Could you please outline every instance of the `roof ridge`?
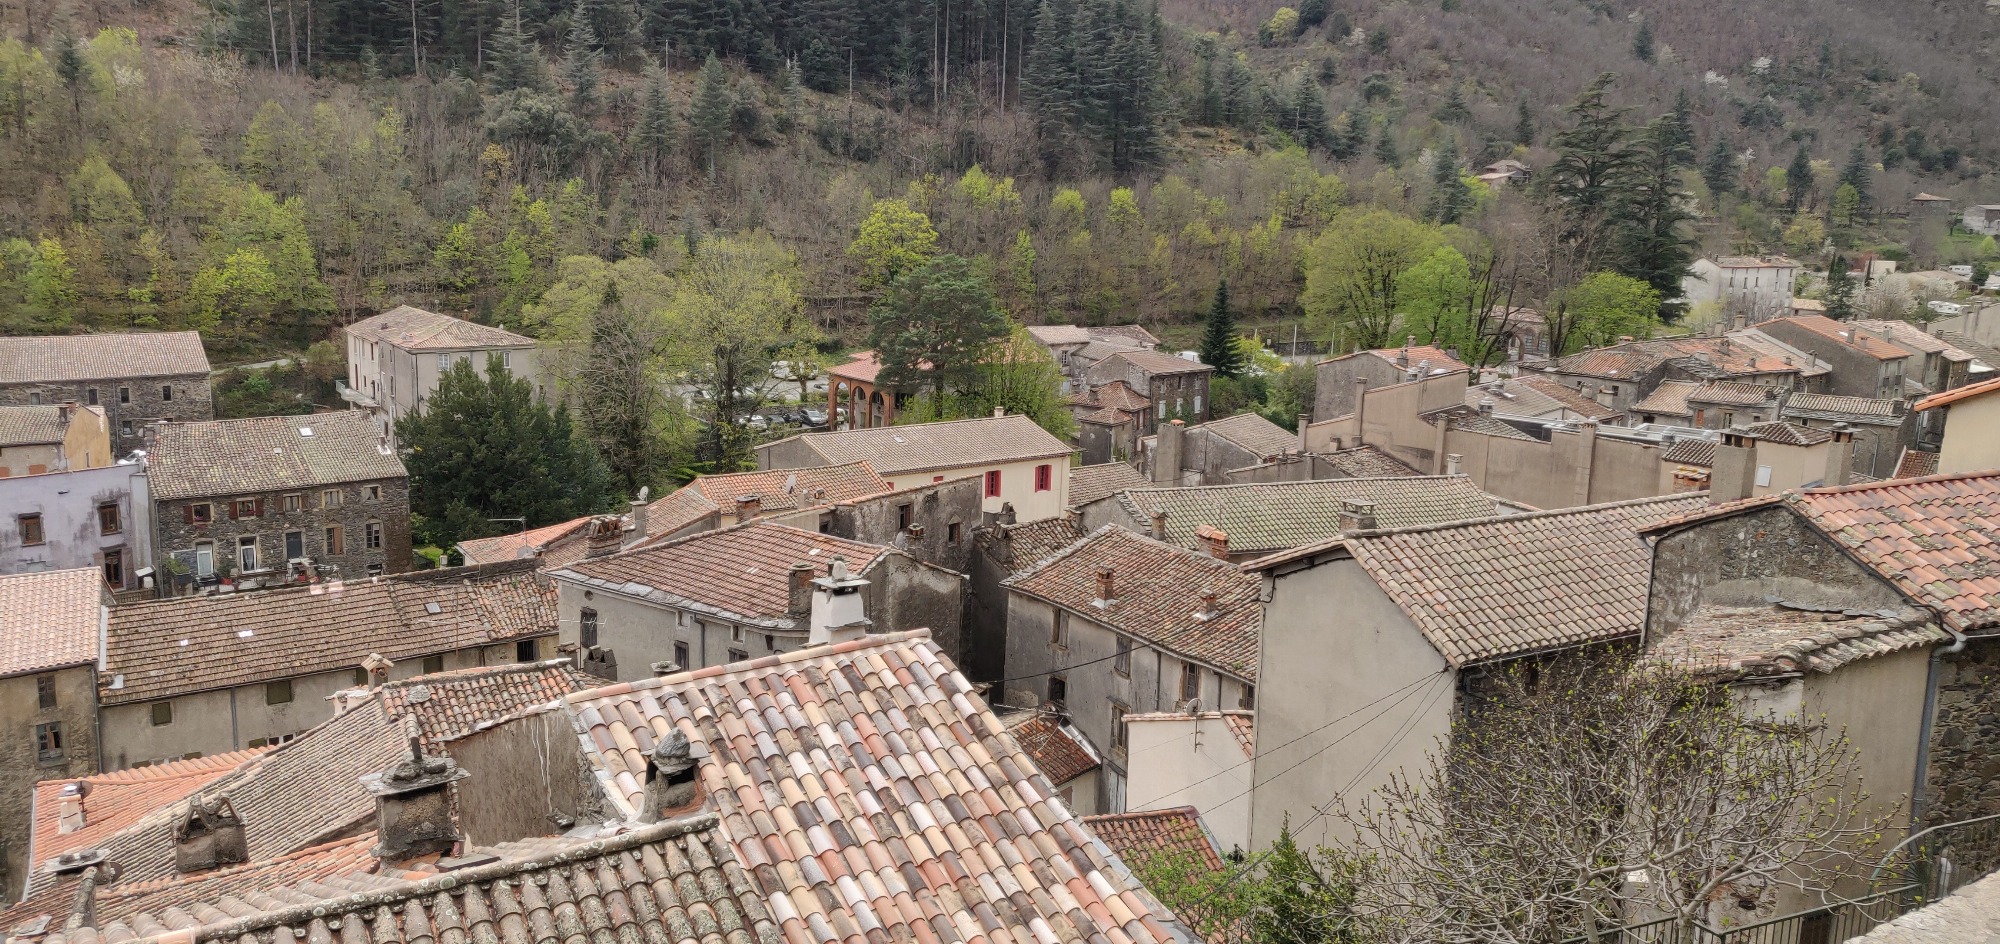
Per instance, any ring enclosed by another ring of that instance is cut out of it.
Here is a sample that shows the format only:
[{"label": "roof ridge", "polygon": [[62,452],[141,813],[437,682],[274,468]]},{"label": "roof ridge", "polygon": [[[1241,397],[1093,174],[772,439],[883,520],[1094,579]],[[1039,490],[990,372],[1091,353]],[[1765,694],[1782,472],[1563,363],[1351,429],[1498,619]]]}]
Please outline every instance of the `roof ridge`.
[{"label": "roof ridge", "polygon": [[615,697],[634,692],[667,687],[673,685],[748,672],[761,672],[776,666],[832,657],[867,649],[882,648],[914,640],[930,641],[932,634],[928,627],[894,633],[866,634],[853,640],[817,647],[805,647],[737,663],[728,663],[630,682],[615,683],[588,690],[566,693],[562,702],[568,707],[599,698]]},{"label": "roof ridge", "polygon": [[1367,538],[1435,531],[1505,522],[1517,522],[1596,512],[1655,503],[1664,503],[1706,494],[1706,492],[1686,492],[1555,509],[1544,510],[1512,515],[1496,515],[1480,518],[1399,528],[1356,531],[1342,537]]},{"label": "roof ridge", "polygon": [[1199,815],[1199,809],[1192,805],[1183,805],[1164,809],[1094,814],[1082,818],[1088,821],[1115,821],[1166,816],[1184,816],[1190,814]]},{"label": "roof ridge", "polygon": [[540,672],[563,667],[574,667],[570,659],[558,658],[490,666],[476,666],[425,674],[387,682],[381,688],[385,690],[393,688],[401,690],[419,684],[433,684],[440,681],[454,681],[486,678],[503,675],[519,673]]},{"label": "roof ridge", "polygon": [[1827,486],[1790,490],[1780,493],[1790,501],[1795,501],[1807,495],[1842,494],[1914,485],[1974,478],[1989,478],[2000,476],[2000,470],[1989,469],[1944,473],[1906,479],[1891,479],[1840,486]]}]

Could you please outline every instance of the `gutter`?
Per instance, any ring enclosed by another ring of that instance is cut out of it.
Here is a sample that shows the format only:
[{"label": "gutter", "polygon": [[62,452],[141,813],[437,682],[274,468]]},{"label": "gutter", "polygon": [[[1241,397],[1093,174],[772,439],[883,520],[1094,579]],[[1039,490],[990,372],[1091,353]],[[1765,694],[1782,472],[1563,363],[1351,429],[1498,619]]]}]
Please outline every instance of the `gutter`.
[{"label": "gutter", "polygon": [[1918,829],[1922,819],[1928,782],[1928,766],[1930,759],[1930,745],[1936,710],[1939,675],[1942,657],[1963,651],[1969,642],[1966,635],[1940,621],[1939,625],[1952,635],[1953,642],[1933,650],[1929,658],[1927,676],[1911,798],[1910,824],[1909,828],[1912,833]]}]

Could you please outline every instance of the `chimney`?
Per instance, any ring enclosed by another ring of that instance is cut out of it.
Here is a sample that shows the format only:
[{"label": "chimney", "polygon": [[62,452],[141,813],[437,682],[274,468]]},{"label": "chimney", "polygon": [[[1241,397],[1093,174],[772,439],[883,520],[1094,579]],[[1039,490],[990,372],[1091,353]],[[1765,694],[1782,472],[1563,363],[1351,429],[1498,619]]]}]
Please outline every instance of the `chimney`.
[{"label": "chimney", "polygon": [[1204,589],[1200,597],[1201,605],[1196,614],[1196,619],[1204,622],[1215,618],[1219,613],[1218,593],[1214,588]]},{"label": "chimney", "polygon": [[1339,519],[1339,527],[1342,532],[1372,530],[1377,528],[1376,507],[1374,502],[1363,499],[1342,499],[1340,504]]},{"label": "chimney", "polygon": [[1353,380],[1354,388],[1354,403],[1352,412],[1354,417],[1354,434],[1351,447],[1357,447],[1363,445],[1365,441],[1365,411],[1368,382],[1366,378],[1358,377]]},{"label": "chimney", "polygon": [[1405,344],[1400,351],[1396,359],[1396,365],[1400,368],[1408,368],[1410,365],[1409,350],[1415,341],[1414,335],[1407,335]]},{"label": "chimney", "polygon": [[1162,485],[1178,485],[1184,447],[1185,424],[1182,420],[1176,419],[1158,428],[1155,448],[1152,457],[1152,483]]},{"label": "chimney", "polygon": [[1114,572],[1112,568],[1106,567],[1096,571],[1097,595],[1094,603],[1101,607],[1108,607],[1116,602]]},{"label": "chimney", "polygon": [[1309,452],[1308,433],[1308,428],[1311,419],[1309,413],[1301,413],[1296,415],[1297,445],[1299,453],[1303,455]]},{"label": "chimney", "polygon": [[366,672],[369,689],[379,688],[387,683],[390,671],[393,666],[393,661],[376,653],[371,653],[361,661],[361,668]]},{"label": "chimney", "polygon": [[635,541],[646,536],[648,524],[648,502],[644,499],[643,490],[640,498],[633,500],[629,503],[629,517],[632,536]]},{"label": "chimney", "polygon": [[737,497],[735,501],[735,519],[737,523],[749,521],[758,517],[761,512],[761,498],[755,494],[745,494]]},{"label": "chimney", "polygon": [[1006,412],[1004,406],[995,406],[992,415],[996,418],[1005,416]]},{"label": "chimney", "polygon": [[1833,436],[1827,462],[1827,468],[1822,482],[1827,486],[1835,487],[1849,484],[1854,443],[1855,428],[1848,423],[1840,423],[1831,429]]},{"label": "chimney", "polygon": [[676,728],[658,741],[647,757],[642,808],[638,812],[640,822],[652,823],[687,812],[702,802],[702,794],[694,748],[684,733]]},{"label": "chimney", "polygon": [[848,641],[866,634],[871,625],[865,614],[865,602],[860,591],[871,582],[849,572],[847,562],[843,557],[835,556],[830,562],[828,575],[811,580],[814,590],[811,602],[808,646],[825,645]]},{"label": "chimney", "polygon": [[1733,427],[1723,433],[1721,442],[1716,447],[1711,467],[1710,502],[1718,504],[1748,498],[1754,493],[1756,465],[1756,435],[1741,427]]},{"label": "chimney", "polygon": [[816,569],[811,563],[797,562],[792,565],[788,574],[788,615],[795,620],[810,618],[812,609],[813,588],[812,583]]},{"label": "chimney", "polygon": [[1201,549],[1214,558],[1227,561],[1229,557],[1229,540],[1226,533],[1210,525],[1202,524],[1196,530],[1196,537],[1201,545]]},{"label": "chimney", "polygon": [[1447,454],[1445,457],[1446,462],[1445,467],[1445,474],[1454,476],[1462,474],[1462,456],[1458,454]]},{"label": "chimney", "polygon": [[1491,417],[1494,411],[1495,401],[1489,397],[1482,397],[1477,404],[1478,413],[1483,417]]},{"label": "chimney", "polygon": [[58,833],[63,834],[72,833],[87,826],[87,818],[83,802],[89,791],[89,784],[85,781],[77,781],[64,785],[59,794]]},{"label": "chimney", "polygon": [[78,407],[78,402],[72,398],[61,402],[58,406],[58,413],[59,421],[66,426],[71,421]]},{"label": "chimney", "polygon": [[605,557],[615,553],[621,548],[623,538],[622,531],[623,525],[617,516],[601,515],[593,518],[587,540],[585,558],[590,559]]},{"label": "chimney", "polygon": [[1166,535],[1166,525],[1168,517],[1168,511],[1156,507],[1151,514],[1151,527],[1150,532],[1152,537],[1157,540],[1164,540]]},{"label": "chimney", "polygon": [[453,810],[452,784],[470,775],[445,755],[424,755],[421,745],[421,730],[414,714],[404,718],[404,731],[407,741],[406,756],[381,772],[362,776],[363,787],[376,798],[378,841],[371,854],[392,862],[412,859],[435,853],[448,853],[461,840]]},{"label": "chimney", "polygon": [[173,834],[175,868],[182,874],[202,872],[224,866],[248,862],[247,845],[243,823],[227,797],[221,797],[209,802],[197,796],[192,798],[174,823]]}]

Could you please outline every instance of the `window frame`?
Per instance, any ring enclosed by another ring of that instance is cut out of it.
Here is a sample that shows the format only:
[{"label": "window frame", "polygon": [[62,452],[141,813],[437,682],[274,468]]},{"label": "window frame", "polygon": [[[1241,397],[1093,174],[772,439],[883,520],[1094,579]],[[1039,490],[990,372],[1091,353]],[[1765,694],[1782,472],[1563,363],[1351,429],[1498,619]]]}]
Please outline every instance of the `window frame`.
[{"label": "window frame", "polygon": [[1111,727],[1111,745],[1114,751],[1123,752],[1129,748],[1129,734],[1126,718],[1130,711],[1129,707],[1121,703],[1115,701],[1110,705]]},{"label": "window frame", "polygon": [[265,683],[265,702],[267,706],[291,704],[294,700],[296,693],[291,679],[281,679]]},{"label": "window frame", "polygon": [[731,663],[736,663],[748,661],[749,655],[746,650],[732,648],[728,650],[728,661]]},{"label": "window frame", "polygon": [[66,747],[63,742],[62,725],[58,720],[35,725],[33,731],[38,763],[46,764],[59,763],[67,759]]},{"label": "window frame", "polygon": [[48,542],[42,514],[38,512],[21,514],[17,516],[17,532],[23,547],[42,546]]},{"label": "window frame", "polygon": [[333,524],[325,527],[322,534],[327,556],[345,556],[345,548],[344,525],[338,524]]},{"label": "window frame", "polygon": [[897,506],[898,531],[908,530],[913,522],[914,512],[914,503],[902,503]]},{"label": "window frame", "polygon": [[378,484],[370,484],[363,487],[363,501],[381,501],[381,486]]},{"label": "window frame", "polygon": [[1059,674],[1051,674],[1048,678],[1045,694],[1048,701],[1053,703],[1066,704],[1067,700],[1067,680],[1065,675]]},{"label": "window frame", "polygon": [[439,654],[425,657],[420,667],[420,674],[427,675],[445,671],[444,655]]},{"label": "window frame", "polygon": [[173,390],[171,384],[161,386],[161,398],[162,402],[172,402],[173,398]]},{"label": "window frame", "polygon": [[601,625],[599,612],[593,607],[584,607],[579,610],[578,621],[579,630],[578,635],[579,646],[583,648],[596,648],[599,643]]},{"label": "window frame", "polygon": [[[110,535],[123,533],[122,508],[118,502],[113,501],[97,504],[97,513],[100,535]],[[107,511],[109,515],[109,520],[107,525]]]},{"label": "window frame", "polygon": [[1056,608],[1051,625],[1050,646],[1055,649],[1068,650],[1070,642],[1070,631],[1067,611]]},{"label": "window frame", "polygon": [[689,643],[685,641],[677,640],[673,644],[674,663],[683,670],[690,668],[689,661],[691,654]]},{"label": "window frame", "polygon": [[344,495],[340,489],[323,489],[320,493],[321,508],[324,510],[342,507],[344,503]]},{"label": "window frame", "polygon": [[263,570],[263,557],[258,535],[242,535],[237,538],[234,549],[234,556],[239,574]]},{"label": "window frame", "polygon": [[984,498],[995,498],[1000,497],[1003,484],[1002,472],[999,468],[985,471],[984,486]]},{"label": "window frame", "polygon": [[105,551],[101,566],[106,582],[109,586],[121,589],[125,587],[125,557],[123,549],[112,549]]},{"label": "window frame", "polygon": [[382,522],[378,521],[369,521],[364,524],[364,548],[368,550],[380,550],[383,546],[384,532]]},{"label": "window frame", "polygon": [[540,657],[539,640],[535,638],[530,638],[516,641],[515,660],[518,664],[539,661]]},{"label": "window frame", "polygon": [[59,699],[56,685],[57,677],[52,673],[44,673],[36,676],[38,709],[43,711],[56,710],[59,706]]},{"label": "window frame", "polygon": [[118,400],[119,404],[129,404],[131,401],[131,387],[122,385],[117,388]]},{"label": "window frame", "polygon": [[285,513],[302,513],[305,509],[305,493],[288,493],[282,497],[282,508]]},{"label": "window frame", "polygon": [[1130,679],[1132,671],[1132,656],[1134,647],[1130,638],[1121,633],[1114,634],[1115,642],[1115,649],[1112,666],[1114,674]]},{"label": "window frame", "polygon": [[1053,490],[1053,478],[1052,465],[1045,463],[1037,466],[1035,470],[1035,485],[1034,490],[1039,493]]},{"label": "window frame", "polygon": [[1192,700],[1198,701],[1200,697],[1201,679],[1201,668],[1198,664],[1191,662],[1183,662],[1182,667],[1180,685],[1180,701],[1185,702]]},{"label": "window frame", "polygon": [[174,703],[172,699],[164,699],[152,702],[149,706],[149,722],[151,727],[158,727],[171,726],[175,721]]},{"label": "window frame", "polygon": [[195,502],[188,505],[190,522],[196,525],[206,525],[214,523],[215,516],[213,502]]},{"label": "window frame", "polygon": [[952,521],[947,523],[946,539],[946,543],[953,546],[958,545],[961,540],[961,523],[957,521]]}]

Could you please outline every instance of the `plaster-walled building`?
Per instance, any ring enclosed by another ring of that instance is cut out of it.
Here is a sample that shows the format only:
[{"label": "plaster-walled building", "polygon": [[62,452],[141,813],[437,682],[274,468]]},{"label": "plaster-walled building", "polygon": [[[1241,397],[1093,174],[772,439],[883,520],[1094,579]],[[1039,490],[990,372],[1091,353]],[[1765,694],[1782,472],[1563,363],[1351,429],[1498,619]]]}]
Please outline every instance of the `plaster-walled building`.
[{"label": "plaster-walled building", "polygon": [[880,428],[800,434],[757,447],[759,469],[799,469],[866,461],[893,487],[945,481],[975,474],[981,478],[983,511],[996,513],[1011,504],[1021,521],[1057,516],[1067,507],[1068,469],[1073,449],[1022,415],[998,415],[971,419]]},{"label": "plaster-walled building", "polygon": [[348,375],[341,387],[342,398],[372,416],[380,430],[393,434],[393,423],[412,412],[421,411],[443,374],[460,361],[468,361],[483,376],[492,357],[511,375],[532,382],[539,394],[548,395],[539,354],[532,339],[509,331],[405,305],[359,321],[345,329]]},{"label": "plaster-walled building", "polygon": [[144,445],[145,427],[158,421],[188,422],[214,419],[209,363],[197,332],[181,332],[19,337],[0,337],[0,406],[52,406],[67,402],[102,408],[110,426],[114,450],[120,457]]},{"label": "plaster-walled building", "polygon": [[1935,416],[1943,430],[1935,470],[1944,474],[2000,469],[2000,378],[1925,398],[1914,405],[1917,411]]},{"label": "plaster-walled building", "polygon": [[112,464],[115,460],[109,421],[102,407],[84,407],[71,402],[47,406],[0,406],[0,478],[96,468]]},{"label": "plaster-walled building", "polygon": [[93,567],[99,568],[112,591],[139,589],[152,566],[152,511],[145,463],[130,462],[90,469],[0,479],[0,547],[0,574]]}]

